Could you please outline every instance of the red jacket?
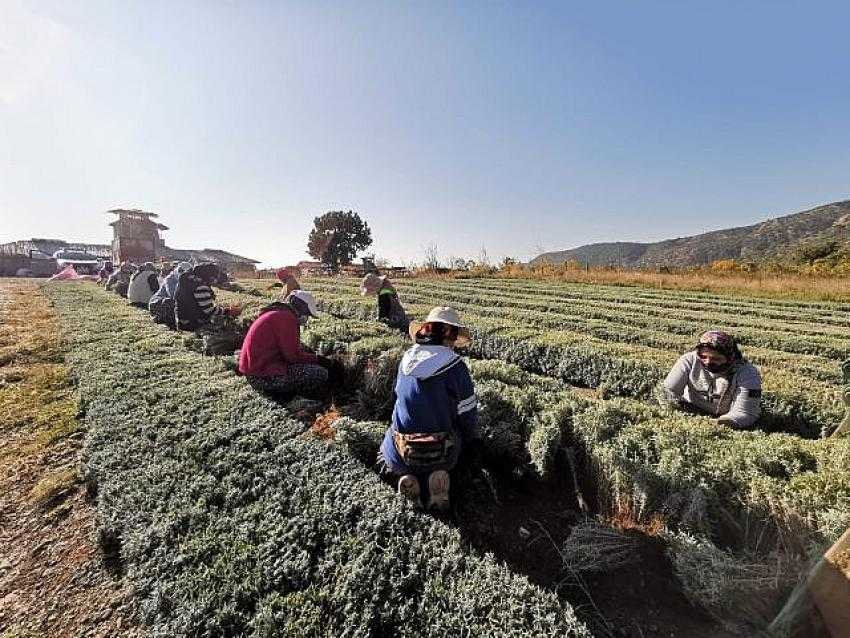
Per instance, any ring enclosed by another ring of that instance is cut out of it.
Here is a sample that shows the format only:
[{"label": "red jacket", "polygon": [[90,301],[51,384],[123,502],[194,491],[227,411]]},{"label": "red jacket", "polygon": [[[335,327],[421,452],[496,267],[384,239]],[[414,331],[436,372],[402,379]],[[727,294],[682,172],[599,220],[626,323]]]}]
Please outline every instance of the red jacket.
[{"label": "red jacket", "polygon": [[318,363],[317,355],[304,350],[300,341],[300,325],[293,311],[284,305],[264,312],[252,323],[243,342],[239,362],[239,370],[242,375],[264,377],[288,375],[288,364]]}]

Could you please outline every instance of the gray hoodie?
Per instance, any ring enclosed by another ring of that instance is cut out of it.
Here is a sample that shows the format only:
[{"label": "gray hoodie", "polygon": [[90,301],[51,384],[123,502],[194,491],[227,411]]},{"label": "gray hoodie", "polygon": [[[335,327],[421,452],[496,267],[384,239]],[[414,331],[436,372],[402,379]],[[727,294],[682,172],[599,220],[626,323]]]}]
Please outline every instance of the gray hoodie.
[{"label": "gray hoodie", "polygon": [[725,375],[711,372],[705,368],[694,350],[680,357],[663,382],[663,399],[670,403],[686,402],[701,412],[730,421],[738,428],[746,428],[754,424],[761,414],[761,379],[758,370],[748,361],[743,359],[735,363],[731,372]]}]

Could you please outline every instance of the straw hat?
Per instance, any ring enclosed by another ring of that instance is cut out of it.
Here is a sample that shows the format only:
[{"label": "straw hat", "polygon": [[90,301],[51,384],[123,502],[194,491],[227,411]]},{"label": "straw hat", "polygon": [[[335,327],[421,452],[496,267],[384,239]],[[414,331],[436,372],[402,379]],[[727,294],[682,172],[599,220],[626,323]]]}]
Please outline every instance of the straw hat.
[{"label": "straw hat", "polygon": [[409,326],[409,333],[412,340],[416,341],[416,336],[425,324],[432,323],[441,323],[453,326],[459,328],[458,337],[455,343],[456,347],[462,347],[468,345],[472,339],[469,330],[461,321],[458,313],[454,308],[442,306],[432,308],[425,320],[421,323],[411,322]]},{"label": "straw hat", "polygon": [[384,285],[387,277],[373,273],[368,273],[361,282],[360,291],[361,295],[377,294]]}]

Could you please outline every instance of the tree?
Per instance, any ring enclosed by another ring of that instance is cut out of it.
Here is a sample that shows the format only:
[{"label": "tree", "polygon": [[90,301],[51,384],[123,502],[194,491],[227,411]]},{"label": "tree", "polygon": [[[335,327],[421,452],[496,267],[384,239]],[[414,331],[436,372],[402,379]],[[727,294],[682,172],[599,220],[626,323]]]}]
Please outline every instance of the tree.
[{"label": "tree", "polygon": [[349,265],[357,253],[372,244],[371,230],[368,225],[356,212],[331,211],[314,219],[314,227],[311,231],[308,240],[308,254],[324,263],[334,272],[338,272],[341,265]]},{"label": "tree", "polygon": [[440,265],[438,249],[436,243],[431,242],[425,249],[425,259],[423,265],[426,269],[431,271],[436,272]]}]

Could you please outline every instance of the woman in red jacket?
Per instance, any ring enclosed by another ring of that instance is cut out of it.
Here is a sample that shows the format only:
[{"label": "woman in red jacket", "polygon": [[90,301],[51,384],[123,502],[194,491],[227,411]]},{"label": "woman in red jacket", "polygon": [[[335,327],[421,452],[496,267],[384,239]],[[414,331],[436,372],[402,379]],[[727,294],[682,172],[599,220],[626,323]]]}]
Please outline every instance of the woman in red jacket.
[{"label": "woman in red jacket", "polygon": [[300,326],[305,324],[309,318],[318,316],[315,300],[310,293],[296,289],[286,297],[284,302],[273,303],[264,308],[248,330],[240,353],[239,370],[257,390],[275,394],[298,394],[316,391],[328,381],[328,370],[322,366],[320,358],[315,354],[306,350],[300,342]]}]

